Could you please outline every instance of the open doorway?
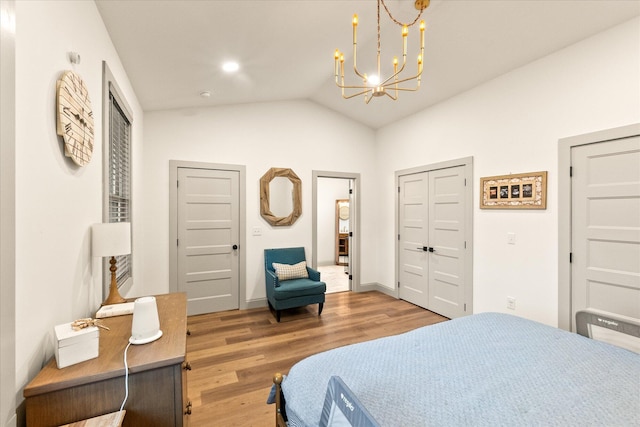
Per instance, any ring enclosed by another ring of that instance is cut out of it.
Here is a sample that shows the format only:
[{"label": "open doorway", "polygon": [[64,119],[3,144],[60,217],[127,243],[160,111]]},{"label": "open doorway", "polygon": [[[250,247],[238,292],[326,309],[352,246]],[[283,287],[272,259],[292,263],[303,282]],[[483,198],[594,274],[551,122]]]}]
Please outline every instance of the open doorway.
[{"label": "open doorway", "polygon": [[313,212],[314,216],[313,225],[313,265],[321,274],[321,278],[327,285],[327,293],[341,292],[353,290],[357,290],[354,278],[356,259],[355,255],[357,251],[355,227],[357,228],[355,198],[356,194],[355,189],[357,175],[327,172],[314,172]]}]

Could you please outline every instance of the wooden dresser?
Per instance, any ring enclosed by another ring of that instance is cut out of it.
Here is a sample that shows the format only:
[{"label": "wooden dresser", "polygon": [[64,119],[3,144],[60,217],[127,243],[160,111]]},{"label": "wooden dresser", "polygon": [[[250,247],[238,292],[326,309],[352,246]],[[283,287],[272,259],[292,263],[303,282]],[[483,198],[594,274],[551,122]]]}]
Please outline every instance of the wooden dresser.
[{"label": "wooden dresser", "polygon": [[[104,319],[100,322],[111,330],[100,329],[99,357],[61,369],[57,368],[55,359],[51,360],[24,389],[26,408],[27,427],[57,426],[105,414],[119,410],[125,395],[124,351],[131,333],[132,314]],[[159,340],[145,345],[131,345],[126,355],[129,368],[129,395],[125,407],[127,413],[122,426],[187,426],[191,406],[186,395],[187,390],[186,373],[189,367],[185,360],[186,348],[186,296],[183,292],[156,296],[160,325],[163,335]]]}]

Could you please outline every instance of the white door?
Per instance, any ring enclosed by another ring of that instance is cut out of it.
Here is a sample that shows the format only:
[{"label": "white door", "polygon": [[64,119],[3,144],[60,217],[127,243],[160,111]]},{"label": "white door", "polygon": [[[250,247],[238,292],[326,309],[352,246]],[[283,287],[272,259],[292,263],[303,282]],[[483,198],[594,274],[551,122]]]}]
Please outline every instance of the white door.
[{"label": "white door", "polygon": [[442,169],[429,172],[429,246],[434,249],[429,255],[430,259],[429,274],[429,310],[436,312],[450,318],[460,317],[465,314],[465,281],[464,271],[466,251],[465,246],[465,190],[464,167],[460,166],[452,168]]},{"label": "white door", "polygon": [[408,301],[450,318],[460,317],[466,314],[465,295],[469,294],[468,286],[465,274],[466,251],[465,246],[465,214],[466,210],[464,166],[459,166],[412,174],[399,177],[399,297]]},{"label": "white door", "polygon": [[572,209],[571,318],[575,319],[576,310],[590,308],[640,319],[640,136],[580,146],[571,148],[572,184]]},{"label": "white door", "polygon": [[429,303],[429,288],[428,284],[429,266],[429,230],[428,217],[429,211],[428,202],[429,190],[428,172],[399,176],[399,298],[428,309]]},{"label": "white door", "polygon": [[178,290],[187,293],[188,314],[192,315],[239,308],[239,258],[238,254],[239,230],[239,172],[235,171],[182,168],[178,168],[178,212],[177,216],[178,246],[177,256],[178,268]]}]

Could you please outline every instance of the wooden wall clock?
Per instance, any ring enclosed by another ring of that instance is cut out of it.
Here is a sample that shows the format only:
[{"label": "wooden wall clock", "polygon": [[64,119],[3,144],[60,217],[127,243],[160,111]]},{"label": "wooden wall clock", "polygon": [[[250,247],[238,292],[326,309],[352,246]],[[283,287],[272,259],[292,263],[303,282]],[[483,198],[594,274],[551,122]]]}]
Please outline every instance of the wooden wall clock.
[{"label": "wooden wall clock", "polygon": [[57,134],[63,137],[66,156],[70,157],[78,166],[85,166],[91,159],[94,142],[94,121],[89,94],[86,85],[80,76],[72,71],[65,71],[57,82],[56,100],[57,110]]}]

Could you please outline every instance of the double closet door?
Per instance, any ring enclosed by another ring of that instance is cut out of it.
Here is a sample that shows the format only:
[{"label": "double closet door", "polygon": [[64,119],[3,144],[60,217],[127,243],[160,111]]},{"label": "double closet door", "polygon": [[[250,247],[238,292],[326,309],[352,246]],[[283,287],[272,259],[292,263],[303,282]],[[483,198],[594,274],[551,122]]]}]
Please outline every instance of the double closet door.
[{"label": "double closet door", "polygon": [[450,318],[454,318],[470,314],[467,310],[467,299],[470,294],[471,278],[465,276],[467,258],[471,256],[467,251],[465,214],[467,213],[465,165],[398,176],[398,213],[398,275],[399,297],[412,303]]}]

